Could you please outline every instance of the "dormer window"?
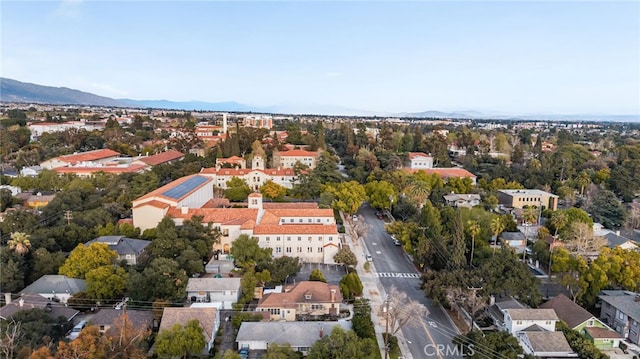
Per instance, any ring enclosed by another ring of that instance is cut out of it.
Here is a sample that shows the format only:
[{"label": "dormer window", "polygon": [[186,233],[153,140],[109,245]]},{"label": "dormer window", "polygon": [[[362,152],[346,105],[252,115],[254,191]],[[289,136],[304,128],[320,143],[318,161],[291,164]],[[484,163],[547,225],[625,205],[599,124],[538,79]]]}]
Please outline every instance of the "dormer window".
[{"label": "dormer window", "polygon": [[312,296],[311,294],[305,294],[305,299],[307,300],[311,300]]}]

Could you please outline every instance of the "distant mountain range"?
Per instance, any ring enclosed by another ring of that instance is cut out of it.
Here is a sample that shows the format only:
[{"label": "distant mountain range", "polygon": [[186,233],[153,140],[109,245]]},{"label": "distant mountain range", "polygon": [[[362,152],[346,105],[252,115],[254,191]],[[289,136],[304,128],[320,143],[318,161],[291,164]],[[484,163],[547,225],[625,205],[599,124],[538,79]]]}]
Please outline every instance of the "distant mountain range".
[{"label": "distant mountain range", "polygon": [[54,87],[22,82],[5,78],[0,78],[0,102],[38,103],[43,104],[68,105],[82,105],[116,107],[148,108],[201,111],[249,112],[260,113],[344,115],[357,116],[409,117],[416,118],[485,119],[503,119],[566,121],[600,121],[623,122],[640,122],[640,115],[565,114],[514,115],[493,113],[489,114],[471,110],[450,112],[430,111],[411,113],[380,113],[354,109],[338,106],[332,106],[317,104],[284,104],[265,107],[257,107],[231,101],[225,102],[212,102],[194,101],[178,102],[166,100],[147,100],[115,99],[64,87]]}]

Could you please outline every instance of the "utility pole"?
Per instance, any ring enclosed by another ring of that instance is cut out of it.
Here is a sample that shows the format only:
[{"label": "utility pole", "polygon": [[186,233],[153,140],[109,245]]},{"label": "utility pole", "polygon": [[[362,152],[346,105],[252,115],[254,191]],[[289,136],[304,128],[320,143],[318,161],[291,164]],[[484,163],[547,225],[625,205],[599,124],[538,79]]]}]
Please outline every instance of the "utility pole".
[{"label": "utility pole", "polygon": [[389,342],[388,338],[389,334],[389,307],[390,301],[388,296],[386,302],[385,300],[386,310],[386,318],[385,339],[385,358],[383,359],[388,359],[389,346]]},{"label": "utility pole", "polygon": [[68,210],[67,209],[64,213],[64,217],[67,221],[67,225],[70,225],[70,222],[73,217],[72,211]]},{"label": "utility pole", "polygon": [[470,317],[470,325],[469,330],[472,331],[473,329],[473,317],[475,312],[476,296],[477,291],[483,289],[483,287],[468,287],[468,288],[472,293],[472,301]]},{"label": "utility pole", "polygon": [[129,301],[129,297],[126,297],[116,306],[121,305],[123,310],[122,316],[123,324],[120,334],[119,346],[122,348],[122,343],[124,339],[126,327],[126,310],[127,302]]}]

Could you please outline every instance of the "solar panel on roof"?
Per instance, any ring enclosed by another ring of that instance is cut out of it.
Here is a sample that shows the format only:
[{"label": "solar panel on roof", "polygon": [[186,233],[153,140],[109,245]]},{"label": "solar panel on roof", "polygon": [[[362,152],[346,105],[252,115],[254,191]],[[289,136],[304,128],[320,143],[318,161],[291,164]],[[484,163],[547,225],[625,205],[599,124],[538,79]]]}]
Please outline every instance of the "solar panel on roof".
[{"label": "solar panel on roof", "polygon": [[175,199],[181,198],[185,195],[204,183],[209,179],[202,176],[194,176],[188,180],[162,193],[162,195]]}]

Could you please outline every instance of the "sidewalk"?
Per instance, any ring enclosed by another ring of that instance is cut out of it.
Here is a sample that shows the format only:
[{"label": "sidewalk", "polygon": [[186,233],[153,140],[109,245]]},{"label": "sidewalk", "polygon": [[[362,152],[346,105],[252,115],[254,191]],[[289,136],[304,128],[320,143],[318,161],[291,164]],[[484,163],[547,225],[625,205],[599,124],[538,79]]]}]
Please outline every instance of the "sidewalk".
[{"label": "sidewalk", "polygon": [[[375,266],[371,261],[370,264],[371,267],[369,272],[364,270],[364,264],[366,261],[367,250],[362,238],[354,241],[351,237],[347,228],[350,224],[345,221],[345,241],[351,248],[358,260],[357,271],[363,285],[363,296],[370,300],[371,310],[371,318],[375,328],[376,336],[381,352],[381,357],[385,358],[384,340],[386,325],[386,317],[382,310],[387,295],[384,288],[377,277]],[[411,354],[403,339],[398,341],[404,359],[413,359]],[[402,330],[400,334],[402,337]]]}]

